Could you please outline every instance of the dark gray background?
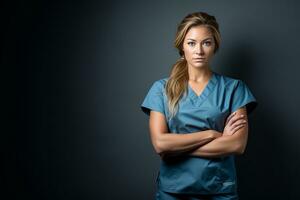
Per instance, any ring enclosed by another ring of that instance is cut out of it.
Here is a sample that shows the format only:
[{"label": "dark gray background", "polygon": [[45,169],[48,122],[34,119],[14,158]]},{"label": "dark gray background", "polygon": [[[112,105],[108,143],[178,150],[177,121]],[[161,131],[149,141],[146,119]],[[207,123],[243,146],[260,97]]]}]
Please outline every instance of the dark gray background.
[{"label": "dark gray background", "polygon": [[179,56],[173,45],[176,28],[182,18],[191,12],[204,11],[215,16],[220,25],[222,38],[221,47],[211,65],[215,71],[245,81],[257,99],[259,104],[254,113],[249,116],[250,120],[249,140],[246,152],[236,158],[240,198],[244,200],[263,199],[299,199],[299,153],[300,135],[299,110],[300,106],[299,83],[300,24],[299,1],[260,0],[246,1],[186,0],[152,1],[120,1],[11,1],[0,7],[2,12],[1,67],[9,72],[2,75],[14,74],[3,85],[9,96],[14,97],[12,107],[4,106],[17,113],[16,118],[8,115],[10,130],[1,133],[2,152],[1,195],[10,195],[5,199],[100,199],[104,200],[121,199],[154,199],[155,180],[160,160],[153,150],[149,137],[147,116],[141,112],[140,105],[152,83],[156,80],[168,76],[171,66]]}]

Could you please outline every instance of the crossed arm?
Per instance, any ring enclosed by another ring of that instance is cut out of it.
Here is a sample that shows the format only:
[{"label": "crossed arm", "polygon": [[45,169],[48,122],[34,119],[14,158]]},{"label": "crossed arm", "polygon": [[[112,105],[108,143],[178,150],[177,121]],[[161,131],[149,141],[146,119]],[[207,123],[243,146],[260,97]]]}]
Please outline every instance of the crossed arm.
[{"label": "crossed arm", "polygon": [[231,154],[242,154],[246,147],[248,135],[248,124],[246,107],[242,107],[235,111],[236,112],[235,117],[239,117],[240,115],[244,115],[246,122],[243,127],[241,127],[237,130],[231,135],[224,132],[219,132],[215,130],[209,130],[192,133],[180,134],[172,134],[167,132],[168,130],[164,115],[162,113],[155,111],[151,111],[149,123],[151,140],[155,150],[162,158],[175,156],[184,154],[187,155],[203,157],[220,157]]}]

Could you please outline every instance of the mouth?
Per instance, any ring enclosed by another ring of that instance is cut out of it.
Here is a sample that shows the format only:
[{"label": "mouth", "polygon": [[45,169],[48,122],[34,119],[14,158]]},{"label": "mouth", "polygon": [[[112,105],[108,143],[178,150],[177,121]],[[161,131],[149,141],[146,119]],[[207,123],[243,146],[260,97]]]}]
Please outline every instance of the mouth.
[{"label": "mouth", "polygon": [[204,58],[195,58],[193,59],[197,62],[202,62],[206,59]]}]

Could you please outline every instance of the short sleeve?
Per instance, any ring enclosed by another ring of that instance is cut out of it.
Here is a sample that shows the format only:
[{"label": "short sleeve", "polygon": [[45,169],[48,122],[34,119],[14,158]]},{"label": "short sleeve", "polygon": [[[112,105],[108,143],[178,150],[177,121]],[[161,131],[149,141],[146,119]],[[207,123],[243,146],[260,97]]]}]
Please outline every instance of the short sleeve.
[{"label": "short sleeve", "polygon": [[163,90],[164,88],[162,82],[158,80],[154,82],[149,90],[142,103],[141,106],[142,111],[149,116],[150,116],[150,111],[152,110],[160,112],[163,114],[164,114],[164,107]]},{"label": "short sleeve", "polygon": [[233,112],[237,110],[239,108],[246,105],[248,115],[253,112],[253,110],[257,107],[258,103],[256,99],[248,87],[243,81],[239,80],[238,79],[236,86],[233,91],[231,101],[231,112]]}]

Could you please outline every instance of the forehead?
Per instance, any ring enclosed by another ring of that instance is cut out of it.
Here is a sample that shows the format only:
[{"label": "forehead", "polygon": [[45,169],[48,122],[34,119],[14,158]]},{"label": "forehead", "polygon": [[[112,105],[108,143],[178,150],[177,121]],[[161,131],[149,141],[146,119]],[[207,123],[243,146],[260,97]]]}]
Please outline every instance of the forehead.
[{"label": "forehead", "polygon": [[202,26],[201,25],[199,26],[191,27],[187,33],[185,37],[185,41],[187,39],[202,40],[210,37],[214,37],[213,36],[211,32],[208,27]]}]

